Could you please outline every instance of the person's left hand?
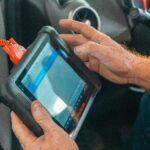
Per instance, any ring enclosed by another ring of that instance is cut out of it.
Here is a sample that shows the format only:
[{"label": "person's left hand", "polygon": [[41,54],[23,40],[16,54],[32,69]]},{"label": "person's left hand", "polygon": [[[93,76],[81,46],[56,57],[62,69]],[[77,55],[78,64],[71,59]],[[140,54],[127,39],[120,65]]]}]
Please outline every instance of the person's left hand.
[{"label": "person's left hand", "polygon": [[34,118],[36,122],[40,125],[44,132],[44,135],[40,136],[41,137],[36,137],[25,125],[17,116],[13,111],[11,114],[12,124],[12,128],[16,136],[20,142],[22,146],[23,150],[78,150],[77,146],[74,141],[70,138],[68,134],[64,132],[64,130],[57,126],[50,117],[49,115],[42,105],[38,101],[34,101],[32,105],[32,113]]}]

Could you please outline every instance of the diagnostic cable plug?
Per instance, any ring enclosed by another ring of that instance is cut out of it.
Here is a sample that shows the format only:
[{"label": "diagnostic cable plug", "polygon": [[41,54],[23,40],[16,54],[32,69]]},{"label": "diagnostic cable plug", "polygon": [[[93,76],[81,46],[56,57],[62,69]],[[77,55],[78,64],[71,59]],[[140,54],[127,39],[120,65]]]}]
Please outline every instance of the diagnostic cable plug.
[{"label": "diagnostic cable plug", "polygon": [[27,51],[24,47],[20,45],[12,38],[8,40],[0,40],[0,47],[2,47],[3,51],[8,55],[13,64],[19,64],[19,63],[23,57],[26,53]]}]

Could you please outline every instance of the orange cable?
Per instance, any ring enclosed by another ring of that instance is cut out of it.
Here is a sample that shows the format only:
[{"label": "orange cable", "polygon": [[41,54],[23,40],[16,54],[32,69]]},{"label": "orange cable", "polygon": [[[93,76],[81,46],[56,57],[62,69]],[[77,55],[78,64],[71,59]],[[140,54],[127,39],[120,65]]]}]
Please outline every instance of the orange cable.
[{"label": "orange cable", "polygon": [[27,50],[22,46],[17,43],[12,37],[11,39],[7,40],[0,40],[0,47],[2,47],[3,51],[7,54],[12,62],[12,63],[16,64],[20,64],[19,63],[24,55],[25,55]]}]

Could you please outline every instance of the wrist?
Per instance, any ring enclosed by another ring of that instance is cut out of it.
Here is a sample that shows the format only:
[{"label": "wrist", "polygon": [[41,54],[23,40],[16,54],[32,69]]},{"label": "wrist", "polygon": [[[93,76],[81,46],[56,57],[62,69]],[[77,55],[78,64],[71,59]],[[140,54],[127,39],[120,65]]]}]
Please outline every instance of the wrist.
[{"label": "wrist", "polygon": [[135,54],[134,60],[132,66],[131,72],[129,78],[129,84],[133,84],[137,85],[146,89],[150,89],[150,58],[143,56],[139,56],[141,55],[137,56]]},{"label": "wrist", "polygon": [[133,60],[131,64],[131,69],[129,73],[128,79],[128,83],[131,84],[137,84],[138,79],[139,81],[139,76],[138,72],[140,72],[139,68],[140,70],[141,68],[140,69],[139,65],[141,61],[139,57],[135,55],[134,57],[133,55]]}]

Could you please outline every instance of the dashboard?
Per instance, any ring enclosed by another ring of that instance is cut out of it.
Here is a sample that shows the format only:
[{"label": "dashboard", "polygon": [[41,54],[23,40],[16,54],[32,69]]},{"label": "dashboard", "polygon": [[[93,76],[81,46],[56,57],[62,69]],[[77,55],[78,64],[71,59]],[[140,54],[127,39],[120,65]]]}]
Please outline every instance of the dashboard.
[{"label": "dashboard", "polygon": [[150,49],[149,51],[150,43],[149,44],[150,38],[150,0],[99,0],[87,0],[93,8],[95,8],[99,15],[101,19],[101,31],[113,38],[115,40],[120,43],[127,44],[130,48],[135,50],[142,54],[146,55],[150,55]]},{"label": "dashboard", "polygon": [[[49,24],[56,28],[60,33],[62,33],[66,32],[61,29],[58,25],[58,21],[63,18],[68,18],[68,15],[75,10],[75,8],[82,6],[90,6],[96,10],[100,18],[101,22],[101,32],[102,32],[108,35],[118,42],[121,43],[126,43],[132,47],[138,50],[142,53],[147,54],[146,49],[149,49],[149,40],[150,28],[147,26],[139,22],[134,22],[129,15],[129,9],[132,7],[144,9],[148,9],[149,12],[150,1],[148,1],[148,4],[143,7],[143,5],[140,0],[44,0],[44,4],[42,0],[27,0],[21,2],[22,4],[21,9],[22,7],[22,16],[23,20],[29,20],[22,23],[23,25],[24,30],[22,32],[24,33],[23,37],[23,41],[25,38],[27,45],[31,43],[39,29],[43,26]],[[85,11],[80,11],[80,15],[86,11],[90,11],[88,10],[83,10]],[[34,32],[33,35],[30,31],[31,27],[32,28]],[[28,39],[29,35],[33,38],[32,39]],[[27,23],[29,22],[33,22],[31,25]],[[141,36],[139,37],[138,35],[140,31]],[[92,25],[96,22],[92,21]],[[34,10],[35,13],[33,13],[33,8]],[[28,12],[25,11],[28,9]],[[89,18],[92,20],[92,17]]]},{"label": "dashboard", "polygon": [[110,36],[114,39],[119,42],[127,42],[131,41],[131,37],[130,30],[128,24],[127,19],[121,7],[118,2],[119,1],[113,0],[86,0],[92,5],[90,6],[94,7],[99,14],[101,19],[101,27],[102,25],[101,31]]}]

